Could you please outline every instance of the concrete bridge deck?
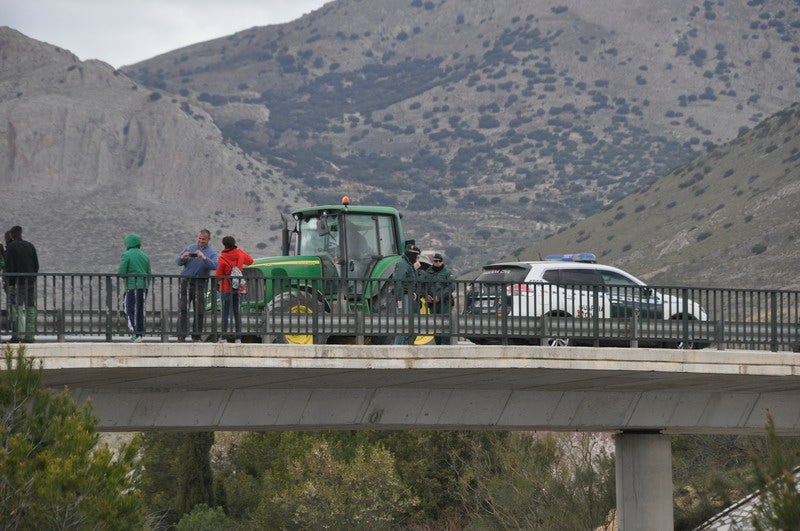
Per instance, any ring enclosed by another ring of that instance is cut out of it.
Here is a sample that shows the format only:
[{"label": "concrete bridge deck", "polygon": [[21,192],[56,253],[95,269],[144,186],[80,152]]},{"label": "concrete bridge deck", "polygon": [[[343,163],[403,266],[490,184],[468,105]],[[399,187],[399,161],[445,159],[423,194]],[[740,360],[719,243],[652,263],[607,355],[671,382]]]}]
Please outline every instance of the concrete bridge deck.
[{"label": "concrete bridge deck", "polygon": [[182,344],[61,343],[27,345],[28,353],[42,361],[47,385],[55,390],[67,385],[78,400],[92,400],[103,431],[182,430],[377,429],[470,429],[636,431],[671,433],[763,433],[766,410],[771,411],[780,434],[800,435],[800,354],[742,351],[506,346],[430,346],[278,345],[195,343]]}]

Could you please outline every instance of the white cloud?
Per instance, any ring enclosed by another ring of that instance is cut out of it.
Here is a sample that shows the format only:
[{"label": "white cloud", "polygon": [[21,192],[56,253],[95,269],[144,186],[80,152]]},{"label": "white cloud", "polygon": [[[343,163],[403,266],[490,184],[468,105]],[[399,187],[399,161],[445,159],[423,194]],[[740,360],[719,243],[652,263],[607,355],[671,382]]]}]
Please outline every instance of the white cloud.
[{"label": "white cloud", "polygon": [[234,33],[255,26],[262,26],[288,22],[322,6],[327,0],[46,0],[0,0],[0,24],[9,26],[32,38],[43,41],[71,51],[83,60],[95,58],[105,61],[116,67],[141,61],[175,49]]}]

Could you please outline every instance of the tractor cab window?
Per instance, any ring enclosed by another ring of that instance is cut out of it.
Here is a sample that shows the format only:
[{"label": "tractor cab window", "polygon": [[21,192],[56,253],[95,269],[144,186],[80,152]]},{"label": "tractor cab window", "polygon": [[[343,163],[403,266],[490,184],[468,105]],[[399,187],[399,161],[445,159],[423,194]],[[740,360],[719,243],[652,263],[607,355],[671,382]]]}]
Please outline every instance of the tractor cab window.
[{"label": "tractor cab window", "polygon": [[339,268],[341,274],[354,278],[360,278],[366,276],[374,263],[382,257],[400,254],[394,218],[388,215],[346,213],[319,217],[304,218],[298,221],[299,236],[297,254],[302,255],[315,255],[327,257]]},{"label": "tractor cab window", "polygon": [[298,224],[299,236],[297,251],[297,255],[328,255],[331,259],[335,257],[339,256],[339,240],[338,225],[335,221],[336,218],[329,217],[324,222],[318,218],[314,217],[300,220]]},{"label": "tractor cab window", "polygon": [[395,236],[395,230],[392,217],[384,215],[350,214],[347,218],[347,235],[349,257],[355,259],[375,259],[386,256],[399,254]]},{"label": "tractor cab window", "polygon": [[363,214],[349,214],[345,217],[347,269],[349,277],[362,278],[367,277],[372,266],[376,261],[388,255],[399,254],[396,241],[393,220],[392,216]]}]

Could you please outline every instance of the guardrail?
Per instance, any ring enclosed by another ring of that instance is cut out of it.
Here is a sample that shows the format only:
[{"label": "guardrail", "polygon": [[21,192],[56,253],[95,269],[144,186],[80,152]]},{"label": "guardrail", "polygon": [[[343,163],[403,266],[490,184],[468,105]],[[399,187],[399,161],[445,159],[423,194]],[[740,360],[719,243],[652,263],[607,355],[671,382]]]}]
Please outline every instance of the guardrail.
[{"label": "guardrail", "polygon": [[[452,306],[443,313],[432,313],[425,303],[416,314],[404,315],[397,312],[394,295],[398,289],[391,280],[349,279],[295,279],[262,277],[257,270],[248,271],[247,292],[241,295],[242,334],[246,341],[279,342],[391,343],[396,336],[410,336],[419,344],[430,342],[437,335],[445,344],[467,339],[475,343],[577,345],[660,346],[691,348],[710,346],[720,349],[797,350],[800,343],[800,291],[757,290],[656,286],[554,286],[541,284],[453,282]],[[46,273],[36,275],[37,324],[36,341],[121,341],[130,337],[125,313],[120,309],[127,278],[119,275]],[[148,278],[145,335],[147,341],[172,341],[178,336],[180,275],[155,275]],[[214,341],[222,334],[221,309],[214,279],[209,279],[202,337]],[[0,299],[0,333],[6,342],[13,335],[9,299],[6,292]],[[289,291],[294,295],[282,297],[281,304],[264,304],[265,295]],[[195,318],[193,307],[189,312],[190,327]],[[416,291],[426,292],[426,284],[421,282]],[[7,274],[4,281],[20,276]]]}]

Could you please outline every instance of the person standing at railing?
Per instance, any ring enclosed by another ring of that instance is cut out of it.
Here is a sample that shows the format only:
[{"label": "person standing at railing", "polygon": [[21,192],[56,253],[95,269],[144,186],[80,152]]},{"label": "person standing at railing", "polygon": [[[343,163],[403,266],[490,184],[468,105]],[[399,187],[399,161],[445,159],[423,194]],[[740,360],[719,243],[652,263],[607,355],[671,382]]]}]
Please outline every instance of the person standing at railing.
[{"label": "person standing at railing", "polygon": [[[423,281],[425,285],[425,292],[430,314],[450,315],[451,299],[452,293],[454,289],[455,275],[444,265],[444,257],[439,253],[435,253],[432,258],[432,266],[426,270],[423,276]],[[450,344],[448,336],[435,336],[435,344],[440,345]]]},{"label": "person standing at railing", "polygon": [[33,342],[36,331],[37,316],[36,299],[36,274],[39,270],[38,256],[34,244],[22,239],[22,227],[15,226],[10,229],[11,241],[8,245],[6,251],[6,272],[11,273],[27,274],[24,276],[9,276],[8,281],[9,285],[13,291],[13,296],[11,304],[12,334],[11,342]]},{"label": "person standing at railing", "polygon": [[218,263],[217,252],[209,245],[211,238],[210,230],[202,229],[197,236],[197,243],[189,245],[181,251],[176,260],[177,265],[182,266],[179,299],[180,311],[178,327],[178,342],[184,342],[189,329],[188,324],[188,309],[190,302],[193,306],[194,316],[191,336],[193,341],[201,341],[206,302],[205,297],[208,286],[208,280],[212,272],[216,270]]},{"label": "person standing at railing", "polygon": [[233,286],[239,280],[231,277],[236,267],[240,273],[245,265],[251,265],[254,260],[248,253],[237,247],[234,237],[226,236],[222,239],[223,249],[218,259],[219,264],[214,275],[225,277],[218,280],[218,288],[222,302],[222,337],[219,342],[226,342],[229,318],[232,312],[234,322],[235,342],[240,343],[241,339],[240,294],[240,286]]},{"label": "person standing at railing", "polygon": [[126,251],[122,254],[117,274],[127,276],[124,280],[126,285],[125,304],[129,329],[132,333],[131,342],[139,342],[143,340],[145,303],[151,271],[150,258],[141,249],[141,237],[136,234],[130,234],[124,238]]},{"label": "person standing at railing", "polygon": [[[7,276],[3,275],[2,282],[2,288],[6,298],[6,308],[9,318],[9,329],[13,330],[13,326],[10,321],[11,314],[10,309],[14,303],[14,287],[9,284]],[[2,268],[3,273],[7,271],[6,264],[6,250],[12,239],[10,230],[5,232],[4,236],[5,248],[2,254],[3,261]]]},{"label": "person standing at railing", "polygon": [[[420,254],[420,249],[412,244],[406,251],[402,257],[397,263],[392,278],[394,281],[395,296],[397,308],[397,314],[410,315],[419,311],[418,285],[419,277],[418,271],[421,265],[419,260]],[[407,345],[412,343],[412,336],[395,336],[395,345]]]}]

